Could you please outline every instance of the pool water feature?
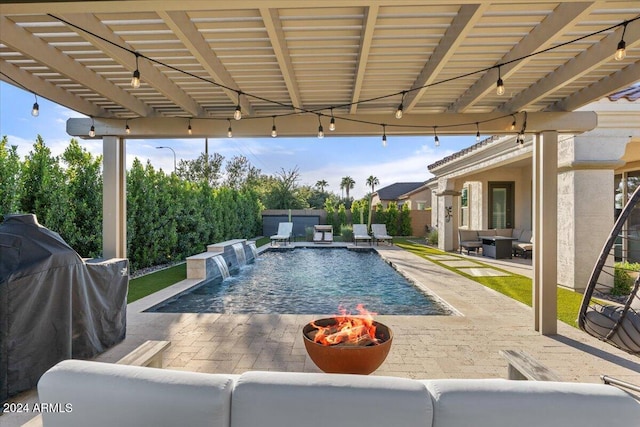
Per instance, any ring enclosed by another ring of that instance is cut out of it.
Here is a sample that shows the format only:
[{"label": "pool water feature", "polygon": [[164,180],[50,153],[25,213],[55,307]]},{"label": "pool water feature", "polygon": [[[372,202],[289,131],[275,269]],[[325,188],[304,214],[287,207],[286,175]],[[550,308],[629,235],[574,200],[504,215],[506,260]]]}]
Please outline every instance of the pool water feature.
[{"label": "pool water feature", "polygon": [[400,274],[374,251],[355,251],[343,249],[312,249],[299,248],[289,251],[266,251],[256,258],[254,262],[241,268],[229,278],[208,280],[149,309],[153,312],[180,313],[221,313],[242,314],[255,313],[278,314],[334,314],[341,307],[355,311],[356,305],[362,303],[367,309],[380,315],[433,315],[452,314],[446,307],[426,294]]}]

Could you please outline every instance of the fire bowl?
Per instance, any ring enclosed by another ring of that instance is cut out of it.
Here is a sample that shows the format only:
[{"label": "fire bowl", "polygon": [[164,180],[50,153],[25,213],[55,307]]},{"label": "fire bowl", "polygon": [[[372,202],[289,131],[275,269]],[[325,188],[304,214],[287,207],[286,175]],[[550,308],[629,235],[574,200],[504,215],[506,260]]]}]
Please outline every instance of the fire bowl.
[{"label": "fire bowl", "polygon": [[[389,352],[393,337],[392,330],[384,324],[374,321],[372,322],[376,327],[376,337],[380,343],[376,345],[360,346],[325,346],[315,342],[309,337],[309,333],[317,329],[310,323],[304,326],[302,333],[305,346],[308,354],[317,367],[327,373],[359,374],[367,375],[375,371],[385,360]],[[336,323],[336,318],[323,318],[313,322],[319,326],[330,326]]]}]

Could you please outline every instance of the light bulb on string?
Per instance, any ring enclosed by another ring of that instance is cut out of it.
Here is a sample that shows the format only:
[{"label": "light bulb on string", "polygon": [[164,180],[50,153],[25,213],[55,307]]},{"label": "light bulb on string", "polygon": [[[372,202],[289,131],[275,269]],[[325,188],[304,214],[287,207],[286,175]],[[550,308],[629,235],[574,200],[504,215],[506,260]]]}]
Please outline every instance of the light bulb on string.
[{"label": "light bulb on string", "polygon": [[92,124],[90,128],[89,134],[87,134],[91,137],[95,137],[96,133],[95,132],[95,125],[93,117],[92,118]]},{"label": "light bulb on string", "polygon": [[625,22],[624,25],[622,34],[621,39],[617,46],[617,49],[614,55],[614,59],[618,61],[625,59],[626,55],[626,43],[624,40],[624,34],[625,34],[628,22]]},{"label": "light bulb on string", "polygon": [[331,116],[329,128],[330,131],[335,131],[336,126],[335,125],[335,118],[333,114],[333,108],[331,108]]},{"label": "light bulb on string", "polygon": [[496,92],[498,96],[504,95],[505,91],[504,83],[501,77],[501,69],[502,68],[498,67],[498,75],[499,73],[498,79],[496,85]]},{"label": "light bulb on string", "polygon": [[37,94],[36,96],[34,92],[35,101],[33,105],[31,113],[33,117],[38,117],[39,115],[39,106],[37,98]]},{"label": "light bulb on string", "polygon": [[136,51],[135,54],[136,68],[133,73],[131,81],[131,86],[135,89],[139,88],[141,83],[140,78],[140,74],[138,66],[138,59],[139,55]]},{"label": "light bulb on string", "polygon": [[383,124],[382,127],[383,127],[382,144],[383,147],[387,147],[387,143],[386,128],[386,124]]},{"label": "light bulb on string", "polygon": [[242,116],[242,114],[240,102],[240,98],[241,92],[238,92],[238,101],[234,114],[234,119],[237,120],[241,120]]},{"label": "light bulb on string", "polygon": [[231,125],[231,123],[230,119],[226,119],[228,120],[228,129],[227,134],[228,138],[232,138],[233,137],[233,133]]},{"label": "light bulb on string", "polygon": [[480,137],[479,124],[480,123],[476,122],[477,131],[476,136],[476,142],[480,142]]},{"label": "light bulb on string", "polygon": [[324,138],[324,134],[323,127],[321,121],[321,117],[318,113],[318,118],[319,124],[317,136],[319,139],[323,139]]},{"label": "light bulb on string", "polygon": [[434,127],[434,143],[435,147],[439,147],[440,146],[440,142],[439,138],[437,134],[437,127]]},{"label": "light bulb on string", "polygon": [[402,93],[402,97],[401,102],[398,107],[395,114],[396,119],[401,119],[403,116],[403,111],[404,107],[403,103],[406,92],[404,90]]},{"label": "light bulb on string", "polygon": [[187,130],[189,135],[192,135],[192,128],[190,118],[188,122],[188,126]]},{"label": "light bulb on string", "polygon": [[272,128],[271,135],[273,138],[277,137],[277,131],[275,121],[275,116],[272,116],[272,121],[273,123]]},{"label": "light bulb on string", "polygon": [[512,114],[513,120],[511,124],[510,130],[515,130],[516,124],[516,116]]},{"label": "light bulb on string", "polygon": [[128,119],[125,123],[125,132],[128,136],[131,132],[131,130],[128,124]]}]

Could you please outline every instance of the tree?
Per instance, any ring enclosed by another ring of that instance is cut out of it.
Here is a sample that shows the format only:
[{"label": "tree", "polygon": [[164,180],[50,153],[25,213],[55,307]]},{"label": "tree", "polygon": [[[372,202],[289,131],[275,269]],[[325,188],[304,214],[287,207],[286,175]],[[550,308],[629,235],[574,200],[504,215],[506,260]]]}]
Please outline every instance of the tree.
[{"label": "tree", "polygon": [[372,198],[373,194],[375,191],[375,186],[380,184],[378,178],[372,175],[367,178],[366,183],[367,185],[371,187],[371,192],[369,196],[369,210],[368,221],[367,225],[369,229],[371,225],[372,212],[373,208],[372,203]]},{"label": "tree", "polygon": [[224,157],[216,152],[212,155],[208,155],[205,153],[201,153],[199,157],[193,160],[180,160],[177,170],[177,175],[183,179],[196,183],[202,182],[206,183],[211,187],[216,187],[221,176],[221,170]]},{"label": "tree", "polygon": [[266,202],[265,204],[268,209],[297,209],[306,208],[306,201],[300,197],[297,183],[299,179],[300,175],[298,167],[293,168],[295,169],[285,170],[284,168],[271,179],[271,187],[265,198]]},{"label": "tree", "polygon": [[239,155],[241,156],[234,156],[231,160],[227,162],[225,167],[226,175],[225,185],[231,188],[238,190],[247,187],[251,187],[255,186],[260,176],[261,171],[253,166],[246,157]]},{"label": "tree", "polygon": [[0,215],[19,212],[20,190],[20,184],[21,164],[17,150],[17,146],[8,147],[8,141],[5,135],[0,142]]},{"label": "tree", "polygon": [[315,185],[320,191],[320,192],[324,193],[325,191],[325,187],[328,187],[329,183],[325,180],[318,180]]},{"label": "tree", "polygon": [[343,177],[340,184],[340,188],[345,190],[346,194],[346,200],[350,199],[350,195],[349,197],[350,190],[354,188],[355,184],[355,182],[352,177],[348,176],[344,176],[346,177]]}]

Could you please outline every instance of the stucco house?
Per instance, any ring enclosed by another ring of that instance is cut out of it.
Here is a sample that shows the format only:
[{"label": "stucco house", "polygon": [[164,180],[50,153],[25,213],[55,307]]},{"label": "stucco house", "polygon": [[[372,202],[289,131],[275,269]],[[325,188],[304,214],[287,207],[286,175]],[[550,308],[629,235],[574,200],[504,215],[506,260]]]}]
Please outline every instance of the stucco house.
[{"label": "stucco house", "polygon": [[[577,290],[583,290],[599,253],[614,223],[616,214],[640,180],[640,101],[640,85],[606,97],[580,109],[597,113],[598,125],[594,130],[578,135],[558,135],[557,194],[557,280],[560,285]],[[525,135],[523,143],[518,142],[517,134],[491,137],[429,165],[428,169],[435,177],[426,183],[432,194],[432,221],[439,231],[439,248],[450,251],[458,248],[458,229],[516,228],[531,229],[534,225],[534,175],[533,155],[534,135]]]},{"label": "stucco house", "polygon": [[389,185],[378,190],[372,194],[372,205],[376,207],[379,203],[386,208],[390,202],[396,202],[401,209],[406,204],[411,211],[412,236],[421,236],[425,235],[431,226],[431,214],[430,209],[432,200],[431,189],[425,182],[401,182]]}]

